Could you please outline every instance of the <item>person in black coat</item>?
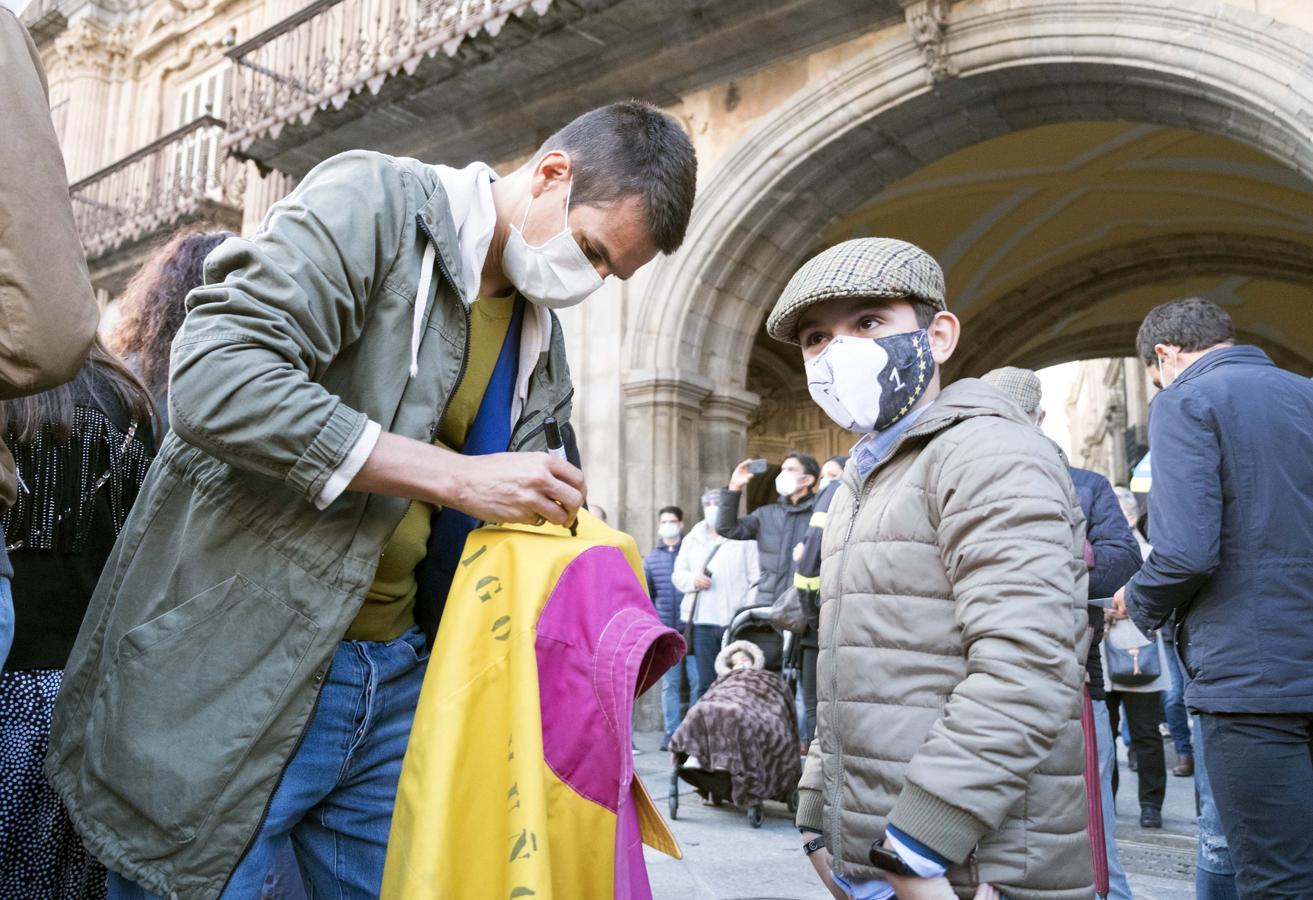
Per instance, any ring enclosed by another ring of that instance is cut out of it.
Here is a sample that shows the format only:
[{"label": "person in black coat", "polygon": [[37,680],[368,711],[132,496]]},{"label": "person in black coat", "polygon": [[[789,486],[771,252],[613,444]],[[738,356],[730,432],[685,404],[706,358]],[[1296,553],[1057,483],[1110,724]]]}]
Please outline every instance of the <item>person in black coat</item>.
[{"label": "person in black coat", "polygon": [[1170,619],[1177,624],[1176,646],[1187,677],[1185,705],[1201,715],[1203,755],[1237,873],[1241,897],[1313,898],[1313,623],[1313,381],[1276,367],[1257,347],[1236,345],[1233,324],[1223,309],[1202,299],[1185,299],[1157,307],[1144,319],[1137,337],[1137,351],[1162,389],[1150,407],[1150,439],[1154,468],[1149,502],[1152,551],[1139,572],[1115,598],[1116,609],[1128,613],[1142,632],[1157,628]]}]

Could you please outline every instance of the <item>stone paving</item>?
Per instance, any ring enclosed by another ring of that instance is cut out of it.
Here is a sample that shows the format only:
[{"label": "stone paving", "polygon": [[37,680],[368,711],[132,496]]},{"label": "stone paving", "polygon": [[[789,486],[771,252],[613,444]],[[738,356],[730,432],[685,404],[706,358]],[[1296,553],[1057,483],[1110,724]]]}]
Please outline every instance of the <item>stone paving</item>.
[{"label": "stone paving", "polygon": [[[828,893],[820,886],[800,850],[798,834],[784,804],[766,803],[762,828],[751,829],[744,812],[728,806],[705,807],[687,785],[681,782],[679,815],[671,824],[685,854],[681,861],[647,850],[647,859],[655,900],[828,900]],[[1123,751],[1120,797],[1126,798],[1118,812],[1117,839],[1136,900],[1193,900],[1194,824],[1193,780],[1170,777],[1173,755],[1167,744],[1169,779],[1162,831],[1139,829],[1135,774],[1127,770]],[[638,733],[636,742],[641,751],[634,764],[663,813],[668,815],[670,756],[658,750],[660,733]]]}]

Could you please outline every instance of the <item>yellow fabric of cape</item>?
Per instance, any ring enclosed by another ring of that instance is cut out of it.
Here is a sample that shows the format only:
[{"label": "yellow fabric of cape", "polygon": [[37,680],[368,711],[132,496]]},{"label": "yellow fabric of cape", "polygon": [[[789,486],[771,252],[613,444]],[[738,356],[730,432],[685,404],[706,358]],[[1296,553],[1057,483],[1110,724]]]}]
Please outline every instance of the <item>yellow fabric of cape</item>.
[{"label": "yellow fabric of cape", "polygon": [[[633,539],[580,511],[576,537],[556,526],[487,526],[470,534],[451,590],[423,686],[399,784],[381,895],[384,900],[509,900],[576,900],[611,897],[614,890],[616,813],[576,795],[544,762],[535,626],[566,565],[588,548],[602,545],[618,547],[642,584],[642,561]],[[633,792],[644,842],[679,858],[679,847],[635,774]]]}]

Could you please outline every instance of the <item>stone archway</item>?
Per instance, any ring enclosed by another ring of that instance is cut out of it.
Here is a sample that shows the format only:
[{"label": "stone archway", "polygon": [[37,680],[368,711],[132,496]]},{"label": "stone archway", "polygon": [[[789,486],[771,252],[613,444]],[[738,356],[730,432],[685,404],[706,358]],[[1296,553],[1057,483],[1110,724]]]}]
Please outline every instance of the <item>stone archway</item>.
[{"label": "stone archway", "polygon": [[[655,484],[687,498],[709,472],[720,478],[743,452],[745,427],[759,398],[745,389],[754,336],[782,285],[814,248],[818,233],[887,186],[958,150],[1015,131],[1060,122],[1120,120],[1173,126],[1225,136],[1257,148],[1304,177],[1313,177],[1313,76],[1307,62],[1312,35],[1214,0],[1183,9],[1168,0],[1137,0],[1092,4],[1069,0],[984,0],[955,4],[920,0],[907,3],[909,26],[886,31],[868,54],[820,77],[762,120],[731,150],[706,182],[684,247],[651,274],[625,348],[626,452],[632,466],[646,475],[630,481],[627,505],[632,512],[649,513],[656,507]],[[690,471],[689,460],[697,458],[701,471]]]},{"label": "stone archway", "polygon": [[[1166,235],[1154,240],[1114,246],[1055,268],[994,300],[989,310],[973,321],[972,340],[952,362],[951,375],[979,375],[1001,364],[1044,365],[1068,359],[1126,355],[1134,344],[1135,323],[1069,331],[1065,324],[1070,318],[1113,296],[1144,286],[1160,284],[1178,277],[1244,274],[1313,285],[1313,257],[1308,246],[1294,242],[1225,232]],[[1249,331],[1252,341],[1300,370],[1309,369],[1309,362],[1271,337]],[[1039,347],[1023,347],[1017,357],[1014,336],[1025,330]],[[1061,333],[1061,345],[1043,346],[1050,333]]]}]

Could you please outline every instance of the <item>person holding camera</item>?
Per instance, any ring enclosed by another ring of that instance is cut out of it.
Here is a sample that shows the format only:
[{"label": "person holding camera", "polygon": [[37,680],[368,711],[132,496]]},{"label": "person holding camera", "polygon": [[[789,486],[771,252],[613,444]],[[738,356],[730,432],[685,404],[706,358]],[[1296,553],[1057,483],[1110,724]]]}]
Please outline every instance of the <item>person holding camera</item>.
[{"label": "person holding camera", "polygon": [[727,540],[716,528],[720,492],[711,488],[702,495],[703,520],[693,527],[682,543],[671,576],[672,583],[683,595],[678,618],[686,623],[684,632],[689,651],[695,658],[697,669],[696,688],[689,699],[692,706],[716,679],[715,660],[720,651],[724,632],[736,612],[751,603],[761,575],[757,546],[751,541]]}]

